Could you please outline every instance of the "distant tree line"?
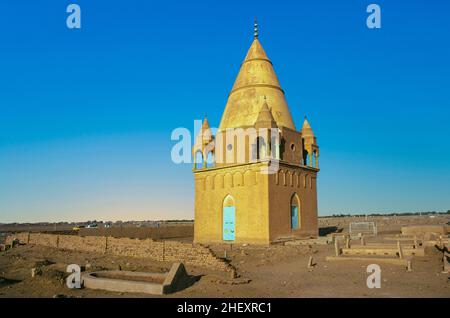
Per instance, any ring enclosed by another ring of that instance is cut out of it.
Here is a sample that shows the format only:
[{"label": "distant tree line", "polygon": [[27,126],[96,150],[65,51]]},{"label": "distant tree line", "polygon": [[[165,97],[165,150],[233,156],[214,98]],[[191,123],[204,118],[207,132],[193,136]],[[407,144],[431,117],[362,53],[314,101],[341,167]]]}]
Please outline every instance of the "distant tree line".
[{"label": "distant tree line", "polygon": [[423,216],[432,215],[450,215],[450,210],[445,211],[447,212],[441,211],[436,211],[416,212],[410,212],[390,213],[376,213],[356,214],[334,214],[330,216],[320,216],[323,217],[355,217],[376,216],[408,216],[425,215]]}]

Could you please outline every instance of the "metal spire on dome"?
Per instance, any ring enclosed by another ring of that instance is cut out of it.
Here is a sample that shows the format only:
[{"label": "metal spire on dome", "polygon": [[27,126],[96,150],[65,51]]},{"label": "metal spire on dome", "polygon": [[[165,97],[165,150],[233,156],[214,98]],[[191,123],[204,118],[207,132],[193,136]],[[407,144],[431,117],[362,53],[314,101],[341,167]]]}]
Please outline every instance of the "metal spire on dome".
[{"label": "metal spire on dome", "polygon": [[254,38],[258,38],[259,33],[257,20],[255,17],[254,26]]}]

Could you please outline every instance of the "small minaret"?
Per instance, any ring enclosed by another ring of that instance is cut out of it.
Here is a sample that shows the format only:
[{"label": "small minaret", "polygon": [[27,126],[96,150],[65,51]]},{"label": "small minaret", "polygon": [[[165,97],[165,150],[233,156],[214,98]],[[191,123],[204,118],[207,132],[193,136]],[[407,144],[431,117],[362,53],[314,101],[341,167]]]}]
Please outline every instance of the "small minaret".
[{"label": "small minaret", "polygon": [[318,162],[319,154],[319,149],[316,138],[312,129],[308,121],[306,115],[305,117],[301,132],[302,133],[303,147],[303,155],[304,165],[306,165],[315,168],[319,169],[319,160]]},{"label": "small minaret", "polygon": [[198,156],[201,152],[202,164],[202,168],[207,168],[207,161],[210,156],[214,157],[214,137],[208,121],[206,115],[202,124],[201,129],[199,133],[196,137],[194,146],[192,150],[194,161],[194,169],[198,168]]},{"label": "small minaret", "polygon": [[257,131],[258,138],[255,143],[253,153],[256,153],[256,156],[253,156],[253,159],[264,159],[268,157],[273,158],[279,159],[280,155],[280,151],[279,146],[280,142],[280,138],[278,126],[268,105],[267,100],[265,95],[264,97],[264,101],[260,110],[258,116],[254,125]]},{"label": "small minaret", "polygon": [[259,129],[260,128],[278,128],[277,124],[267,103],[266,97],[264,97],[264,101],[258,115],[257,119],[255,123],[255,128]]}]

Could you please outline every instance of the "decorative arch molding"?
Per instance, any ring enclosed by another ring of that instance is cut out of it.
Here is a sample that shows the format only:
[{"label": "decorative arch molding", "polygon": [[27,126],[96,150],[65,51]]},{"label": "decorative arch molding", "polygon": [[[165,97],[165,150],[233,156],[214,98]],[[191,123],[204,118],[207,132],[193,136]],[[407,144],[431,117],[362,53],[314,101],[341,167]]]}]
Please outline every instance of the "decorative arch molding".
[{"label": "decorative arch molding", "polygon": [[205,182],[205,187],[206,191],[210,190],[214,190],[214,176],[208,175],[207,177],[206,175]]},{"label": "decorative arch molding", "polygon": [[292,177],[292,172],[288,170],[286,173],[286,181],[285,183],[287,184],[284,184],[292,187],[293,178]]},{"label": "decorative arch molding", "polygon": [[202,190],[200,191],[204,191],[205,189],[205,180],[203,179],[196,179],[196,188]]},{"label": "decorative arch molding", "polygon": [[253,171],[249,169],[244,172],[244,185],[252,186],[256,185],[256,173]]},{"label": "decorative arch molding", "polygon": [[298,175],[299,175],[295,170],[292,175],[292,186],[294,187],[298,186]]},{"label": "decorative arch molding", "polygon": [[229,172],[227,172],[224,177],[224,187],[227,188],[232,188],[233,186],[233,175]]},{"label": "decorative arch molding", "polygon": [[214,187],[217,189],[223,189],[224,185],[224,175],[220,173],[221,174],[216,174],[214,178]]},{"label": "decorative arch molding", "polygon": [[285,174],[284,170],[280,169],[279,168],[276,178],[276,183],[277,185],[281,184],[279,185],[284,185],[285,178]]},{"label": "decorative arch molding", "polygon": [[238,186],[243,186],[244,184],[243,176],[241,172],[238,171],[233,174],[233,186],[237,187]]}]

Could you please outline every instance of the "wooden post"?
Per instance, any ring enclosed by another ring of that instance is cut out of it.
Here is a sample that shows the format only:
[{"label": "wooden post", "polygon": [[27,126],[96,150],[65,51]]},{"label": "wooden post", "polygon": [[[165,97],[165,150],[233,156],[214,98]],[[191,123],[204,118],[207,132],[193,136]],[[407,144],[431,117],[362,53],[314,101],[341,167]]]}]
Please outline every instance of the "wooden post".
[{"label": "wooden post", "polygon": [[400,242],[401,241],[396,242],[399,244],[397,244],[398,250],[398,254],[400,259],[403,259],[403,255],[402,248]]},{"label": "wooden post", "polygon": [[104,254],[106,254],[108,249],[108,236],[105,236],[105,245]]},{"label": "wooden post", "polygon": [[346,248],[350,248],[350,236],[347,236],[346,241]]},{"label": "wooden post", "polygon": [[364,246],[365,246],[365,241],[364,236],[361,236],[361,245]]},{"label": "wooden post", "polygon": [[341,255],[340,254],[339,244],[337,238],[335,238],[335,255],[337,256]]},{"label": "wooden post", "polygon": [[417,249],[418,248],[418,244],[417,237],[415,234],[414,239],[414,248]]},{"label": "wooden post", "polygon": [[308,264],[308,268],[313,268],[313,258],[311,255],[309,258]]},{"label": "wooden post", "polygon": [[162,241],[162,261],[164,261],[165,257],[165,241]]},{"label": "wooden post", "polygon": [[410,272],[412,271],[412,263],[411,259],[408,259],[407,262],[407,271]]}]

